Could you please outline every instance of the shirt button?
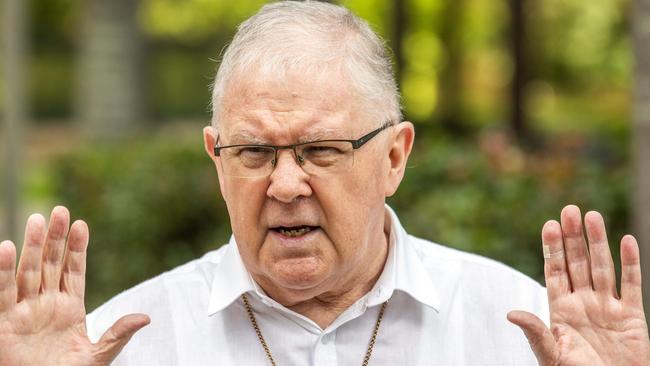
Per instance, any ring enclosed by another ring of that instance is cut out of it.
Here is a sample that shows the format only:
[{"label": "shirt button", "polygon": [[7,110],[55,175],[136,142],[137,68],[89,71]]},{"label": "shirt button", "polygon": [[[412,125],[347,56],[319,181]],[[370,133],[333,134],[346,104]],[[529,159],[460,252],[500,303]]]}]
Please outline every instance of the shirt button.
[{"label": "shirt button", "polygon": [[366,311],[368,306],[367,301],[367,300],[360,303],[360,310],[362,313]]}]

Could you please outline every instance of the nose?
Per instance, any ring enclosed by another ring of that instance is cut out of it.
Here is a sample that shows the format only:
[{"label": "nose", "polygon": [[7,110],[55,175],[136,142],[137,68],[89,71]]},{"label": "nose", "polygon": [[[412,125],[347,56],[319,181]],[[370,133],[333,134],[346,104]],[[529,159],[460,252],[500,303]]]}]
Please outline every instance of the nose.
[{"label": "nose", "polygon": [[309,197],[312,193],[312,189],[308,182],[310,177],[298,164],[297,159],[293,151],[279,150],[277,153],[277,161],[274,169],[270,176],[270,183],[267,192],[267,196],[284,203],[292,203],[296,198],[303,197]]}]

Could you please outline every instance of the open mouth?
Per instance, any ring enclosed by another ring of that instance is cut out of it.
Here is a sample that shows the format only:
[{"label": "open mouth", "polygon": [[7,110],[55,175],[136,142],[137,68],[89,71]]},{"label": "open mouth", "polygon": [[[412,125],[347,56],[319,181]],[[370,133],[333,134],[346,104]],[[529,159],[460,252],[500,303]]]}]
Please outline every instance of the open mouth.
[{"label": "open mouth", "polygon": [[286,227],[280,226],[282,227],[276,227],[270,229],[281,234],[288,237],[299,237],[305,235],[310,232],[319,228],[315,226],[302,226],[290,227]]}]

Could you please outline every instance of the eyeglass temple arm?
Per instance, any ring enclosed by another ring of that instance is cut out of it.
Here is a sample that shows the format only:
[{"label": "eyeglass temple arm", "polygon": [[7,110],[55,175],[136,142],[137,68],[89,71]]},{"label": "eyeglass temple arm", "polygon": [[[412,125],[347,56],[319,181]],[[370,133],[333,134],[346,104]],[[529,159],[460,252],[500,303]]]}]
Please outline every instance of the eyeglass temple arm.
[{"label": "eyeglass temple arm", "polygon": [[217,134],[217,138],[215,142],[214,151],[214,155],[216,156],[220,156],[220,148],[218,144],[219,142],[219,137]]},{"label": "eyeglass temple arm", "polygon": [[392,126],[393,124],[392,122],[388,122],[381,127],[363,136],[357,140],[355,140],[351,141],[353,146],[353,149],[357,149],[364,145],[366,143],[379,133],[385,129]]},{"label": "eyeglass temple arm", "polygon": [[[349,141],[353,144],[353,149],[358,149],[370,140],[379,133],[385,129],[394,125],[392,122],[388,122],[381,127],[363,136],[357,140],[353,140]],[[218,146],[218,142],[219,138],[218,137],[215,143],[214,152],[215,156],[220,156],[220,147]],[[285,148],[292,147],[296,156],[299,156],[296,151],[294,145],[290,145],[281,147]],[[277,148],[281,146],[276,146],[275,149],[276,158],[277,156]]]}]

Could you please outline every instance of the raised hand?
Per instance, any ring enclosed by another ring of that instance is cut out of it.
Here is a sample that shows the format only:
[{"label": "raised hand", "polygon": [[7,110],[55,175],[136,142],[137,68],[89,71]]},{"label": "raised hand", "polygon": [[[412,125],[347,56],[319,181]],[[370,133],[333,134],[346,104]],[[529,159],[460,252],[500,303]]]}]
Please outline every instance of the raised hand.
[{"label": "raised hand", "polygon": [[48,228],[43,216],[36,214],[29,217],[26,227],[25,241],[16,274],[16,249],[11,241],[0,242],[0,366],[31,365],[109,365],[135,332],[149,323],[149,318],[142,314],[131,314],[120,319],[94,344],[88,339],[85,322],[86,311],[84,305],[86,253],[89,235],[87,225],[82,221],[75,221],[70,228],[68,209],[57,206],[52,212]]},{"label": "raised hand", "polygon": [[596,212],[588,212],[584,217],[587,239],[583,235],[582,216],[577,206],[566,206],[561,213],[561,224],[553,220],[546,223],[542,231],[545,262],[544,268],[549,302],[551,327],[550,331],[541,320],[534,315],[523,311],[513,311],[508,314],[508,319],[522,328],[538,360],[541,365],[603,366],[622,365],[631,366],[650,365],[650,342],[642,301],[640,260],[638,244],[633,236],[627,235],[621,239],[621,256],[622,272],[620,297],[617,292],[615,272],[602,216]]}]

